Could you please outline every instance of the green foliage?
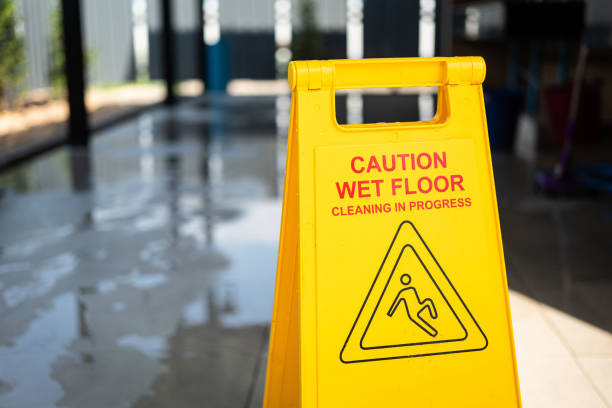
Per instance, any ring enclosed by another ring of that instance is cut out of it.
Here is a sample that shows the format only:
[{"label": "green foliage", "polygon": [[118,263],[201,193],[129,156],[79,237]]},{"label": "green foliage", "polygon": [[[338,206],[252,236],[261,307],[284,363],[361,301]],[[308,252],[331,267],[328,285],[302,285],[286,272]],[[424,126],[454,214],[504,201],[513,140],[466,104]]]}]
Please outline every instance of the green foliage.
[{"label": "green foliage", "polygon": [[16,33],[16,28],[17,20],[15,14],[15,9],[14,0],[0,0],[0,104],[6,103],[7,95],[9,91],[16,91],[18,86],[23,79],[25,73],[23,65],[25,57],[23,41]]},{"label": "green foliage", "polygon": [[[53,91],[54,97],[61,97],[65,91],[66,87],[65,66],[65,58],[63,38],[63,26],[61,9],[59,7],[52,11],[50,18],[51,24],[51,31],[49,35],[50,45],[50,56],[49,77]],[[86,73],[88,66],[90,66],[95,58],[95,52],[86,48],[84,51],[84,66]]]},{"label": "green foliage", "polygon": [[51,25],[51,31],[49,36],[50,44],[50,58],[49,77],[54,95],[57,97],[61,95],[66,87],[65,68],[65,60],[63,42],[63,38],[62,15],[60,9],[56,8],[51,13],[50,19]]},{"label": "green foliage", "polygon": [[320,59],[323,57],[323,43],[321,34],[317,26],[316,17],[316,7],[313,0],[301,0],[299,6],[299,12],[301,24],[301,30],[294,35],[294,39],[292,45],[292,49],[293,59],[297,60]]}]

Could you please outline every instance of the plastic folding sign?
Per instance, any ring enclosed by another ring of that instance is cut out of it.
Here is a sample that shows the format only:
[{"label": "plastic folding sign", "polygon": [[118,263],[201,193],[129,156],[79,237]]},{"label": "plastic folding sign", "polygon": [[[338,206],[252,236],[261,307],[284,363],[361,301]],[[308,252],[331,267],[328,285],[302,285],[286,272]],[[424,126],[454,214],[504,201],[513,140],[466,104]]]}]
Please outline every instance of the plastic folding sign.
[{"label": "plastic folding sign", "polygon": [[[291,115],[274,313],[272,322],[264,407],[269,408],[306,407],[517,407],[521,405],[502,247],[481,83],[485,76],[485,62],[479,57],[306,61],[290,63],[289,82],[292,93]],[[335,97],[337,88],[438,87],[437,113],[431,120],[421,122],[339,125],[336,120]]]}]

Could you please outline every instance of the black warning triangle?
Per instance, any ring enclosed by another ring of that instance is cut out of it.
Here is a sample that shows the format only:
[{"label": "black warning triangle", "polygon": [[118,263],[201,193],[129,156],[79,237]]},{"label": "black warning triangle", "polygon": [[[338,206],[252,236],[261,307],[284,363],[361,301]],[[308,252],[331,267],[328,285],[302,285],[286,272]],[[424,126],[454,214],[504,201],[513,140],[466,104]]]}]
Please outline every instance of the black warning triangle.
[{"label": "black warning triangle", "polygon": [[413,224],[408,220],[400,224],[340,352],[340,358],[343,363],[351,363],[425,356],[483,350],[487,347],[488,341],[483,331]]}]

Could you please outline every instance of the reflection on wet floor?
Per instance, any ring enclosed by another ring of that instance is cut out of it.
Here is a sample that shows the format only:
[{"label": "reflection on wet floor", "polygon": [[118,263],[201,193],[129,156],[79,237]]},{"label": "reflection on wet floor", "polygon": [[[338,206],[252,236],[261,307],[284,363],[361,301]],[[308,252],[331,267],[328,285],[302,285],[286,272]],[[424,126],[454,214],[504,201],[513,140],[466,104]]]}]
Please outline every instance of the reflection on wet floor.
[{"label": "reflection on wet floor", "polygon": [[[286,97],[224,99],[149,113],[97,135],[89,152],[59,149],[0,175],[0,407],[64,406],[69,407],[185,407],[190,406],[261,407],[269,326],[272,306],[290,100]],[[609,199],[553,201],[532,195],[525,167],[509,156],[495,156],[494,161],[510,287],[611,332],[612,288],[610,237],[612,219]],[[410,109],[419,109],[415,98]]]},{"label": "reflection on wet floor", "polygon": [[254,389],[264,363],[272,304],[287,130],[276,131],[277,100],[270,98],[256,102],[241,101],[222,111],[215,106],[185,107],[172,111],[156,111],[104,133],[95,139],[90,153],[60,149],[4,174],[0,216],[1,233],[0,280],[0,407],[46,406],[102,407],[117,406],[192,406],[195,400],[202,406],[247,406],[254,398]]}]

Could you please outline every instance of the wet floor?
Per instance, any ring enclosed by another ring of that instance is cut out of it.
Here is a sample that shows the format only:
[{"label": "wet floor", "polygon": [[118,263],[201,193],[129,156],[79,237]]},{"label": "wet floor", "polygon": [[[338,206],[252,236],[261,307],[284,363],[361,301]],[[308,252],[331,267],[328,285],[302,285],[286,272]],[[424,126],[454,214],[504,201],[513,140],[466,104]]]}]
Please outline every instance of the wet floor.
[{"label": "wet floor", "polygon": [[66,406],[71,407],[182,407],[193,406],[246,407],[255,402],[264,371],[268,329],[272,307],[286,140],[276,132],[277,100],[267,99],[243,106],[240,102],[225,110],[196,106],[150,113],[96,137],[90,154],[60,149],[4,174],[0,214],[2,232],[0,240],[0,407]]},{"label": "wet floor", "polygon": [[[229,99],[153,111],[97,135],[89,153],[61,148],[0,174],[0,407],[261,407],[276,264],[289,107],[289,97]],[[494,160],[510,286],[528,297],[549,305],[608,332],[612,331],[612,207],[607,197],[553,201],[531,193],[531,172],[509,155],[496,155]],[[416,98],[411,109],[417,110]]]}]

